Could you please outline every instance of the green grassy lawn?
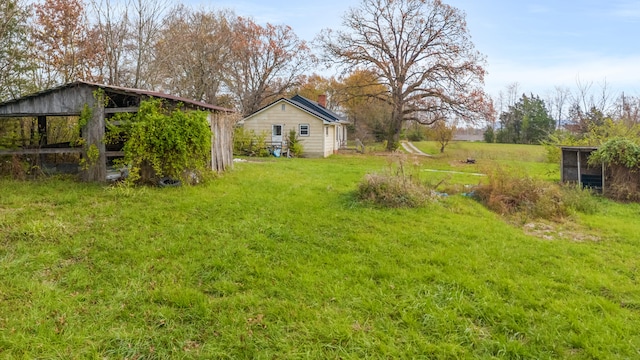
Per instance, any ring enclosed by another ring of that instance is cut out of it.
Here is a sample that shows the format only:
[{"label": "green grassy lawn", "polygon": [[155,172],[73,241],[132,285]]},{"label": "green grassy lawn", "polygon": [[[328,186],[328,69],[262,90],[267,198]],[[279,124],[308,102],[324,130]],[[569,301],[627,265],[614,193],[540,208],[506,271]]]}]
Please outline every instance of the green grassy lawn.
[{"label": "green grassy lawn", "polygon": [[[457,167],[462,171],[486,173],[496,166],[499,166],[519,174],[555,181],[560,181],[560,175],[559,164],[546,163],[546,151],[542,146],[510,144],[491,144],[476,142],[451,142],[445,149],[443,154],[439,153],[440,146],[437,142],[426,141],[414,143],[419,149],[428,154],[434,155],[434,166],[444,169],[448,167]],[[468,159],[476,159],[476,165],[461,164]]]},{"label": "green grassy lawn", "polygon": [[[527,234],[471,199],[459,195],[449,196],[420,209],[377,209],[358,203],[353,194],[363,174],[389,168],[387,156],[339,156],[323,159],[285,159],[237,164],[235,170],[203,186],[164,189],[107,187],[56,180],[26,182],[0,181],[0,358],[103,358],[154,359],[177,358],[505,358],[551,358],[604,359],[638,358],[640,350],[640,293],[637,255],[640,249],[640,206],[618,204],[598,198],[596,211],[565,220],[564,225],[595,236],[599,241],[562,238],[548,240]],[[540,147],[508,147],[455,143],[441,157],[420,159],[412,168],[433,183],[441,173],[421,171],[428,168],[474,173],[493,163],[516,165],[522,158],[533,175],[556,180],[560,176],[546,172],[555,166],[543,163]],[[449,179],[450,185],[471,183],[472,175]],[[455,161],[474,156],[479,164],[466,166]],[[416,144],[427,151],[430,143]]]}]

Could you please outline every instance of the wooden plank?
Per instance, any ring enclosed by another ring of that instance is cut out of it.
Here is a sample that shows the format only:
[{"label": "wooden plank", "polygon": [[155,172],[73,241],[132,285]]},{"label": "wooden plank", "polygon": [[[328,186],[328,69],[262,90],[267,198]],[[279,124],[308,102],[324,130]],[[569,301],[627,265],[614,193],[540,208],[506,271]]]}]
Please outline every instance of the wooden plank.
[{"label": "wooden plank", "polygon": [[119,108],[105,108],[104,111],[105,114],[124,113],[136,113],[139,111],[139,107],[123,107]]},{"label": "wooden plank", "polygon": [[[87,182],[106,182],[106,150],[104,142],[105,127],[104,101],[100,95],[93,103],[92,112],[92,116],[82,130],[83,138],[86,142],[85,151],[83,155],[86,162],[86,166],[83,170],[83,180]],[[95,152],[97,149],[97,155]]]},{"label": "wooden plank", "polygon": [[0,150],[0,155],[31,155],[54,154],[82,153],[84,149],[80,148],[36,148],[32,149],[27,149],[5,150]]},{"label": "wooden plank", "polygon": [[124,157],[124,151],[106,151],[105,153],[106,157]]},{"label": "wooden plank", "polygon": [[93,87],[86,84],[82,84],[75,86],[55,88],[35,95],[26,97],[0,105],[0,117],[20,117],[43,116],[64,116],[79,115],[85,104],[92,106],[95,101],[93,97]]}]

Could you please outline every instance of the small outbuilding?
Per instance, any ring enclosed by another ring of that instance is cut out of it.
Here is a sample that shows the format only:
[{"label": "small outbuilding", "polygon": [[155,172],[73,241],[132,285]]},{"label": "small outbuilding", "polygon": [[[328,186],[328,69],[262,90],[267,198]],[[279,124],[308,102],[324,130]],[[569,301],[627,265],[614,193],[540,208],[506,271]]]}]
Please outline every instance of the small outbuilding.
[{"label": "small outbuilding", "polygon": [[[19,119],[21,139],[15,142],[15,146],[0,148],[0,156],[13,155],[43,158],[49,155],[63,160],[54,162],[54,167],[63,163],[68,168],[73,168],[73,160],[94,158],[90,165],[82,168],[75,165],[75,171],[81,171],[83,181],[106,181],[107,166],[113,159],[124,156],[121,148],[106,148],[105,143],[105,133],[111,118],[117,113],[137,113],[141,101],[152,98],[161,99],[174,106],[180,106],[189,110],[199,110],[208,112],[212,132],[211,169],[221,171],[232,166],[233,144],[232,140],[234,123],[233,110],[157,92],[77,81],[9,101],[0,104],[0,133],[9,126],[10,119]],[[65,129],[79,132],[80,142],[71,142],[58,134]],[[78,129],[72,127],[73,120],[67,119],[75,119]]]},{"label": "small outbuilding", "polygon": [[295,130],[303,147],[303,156],[310,157],[326,157],[337,152],[341,148],[346,147],[347,133],[347,122],[345,118],[326,108],[326,95],[321,95],[317,102],[310,100],[299,95],[295,95],[290,99],[282,98],[275,101],[243,119],[241,123],[244,129],[253,131],[257,134],[266,133],[268,143],[272,146],[285,148],[288,134],[291,129]]},{"label": "small outbuilding", "polygon": [[561,159],[561,181],[568,183],[578,183],[585,187],[594,189],[598,191],[603,191],[606,181],[605,167],[604,164],[590,165],[588,161],[591,154],[599,148],[595,147],[584,147],[573,146],[569,147],[561,147],[562,156]]}]

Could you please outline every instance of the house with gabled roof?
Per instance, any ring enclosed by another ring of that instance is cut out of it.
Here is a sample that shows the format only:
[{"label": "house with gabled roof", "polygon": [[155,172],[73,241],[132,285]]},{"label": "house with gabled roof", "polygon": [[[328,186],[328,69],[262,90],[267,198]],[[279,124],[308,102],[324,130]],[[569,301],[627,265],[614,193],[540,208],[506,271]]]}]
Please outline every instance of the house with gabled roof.
[{"label": "house with gabled roof", "polygon": [[295,94],[291,99],[280,98],[243,119],[241,123],[245,130],[253,130],[256,134],[267,133],[267,141],[272,145],[286,147],[287,137],[291,129],[295,129],[303,147],[303,157],[326,157],[337,152],[342,147],[346,147],[347,133],[347,122],[345,118],[326,108],[326,95],[320,95],[317,102]]}]

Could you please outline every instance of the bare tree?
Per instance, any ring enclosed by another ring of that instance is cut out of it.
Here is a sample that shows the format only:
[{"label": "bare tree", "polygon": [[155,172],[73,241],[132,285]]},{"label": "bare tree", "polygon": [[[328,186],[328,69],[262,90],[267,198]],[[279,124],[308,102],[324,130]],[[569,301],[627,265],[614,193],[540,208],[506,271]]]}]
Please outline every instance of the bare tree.
[{"label": "bare tree", "polygon": [[618,119],[620,119],[625,122],[628,126],[632,126],[637,125],[640,121],[640,97],[634,96],[628,96],[623,91],[616,101],[614,109],[614,116]]},{"label": "bare tree", "polygon": [[584,82],[577,78],[576,81],[576,91],[573,98],[574,106],[579,106],[582,111],[585,112],[589,111],[590,108],[595,107],[595,103],[591,89],[593,86],[593,82]]},{"label": "bare tree", "polygon": [[555,86],[553,94],[549,102],[549,108],[550,114],[554,114],[558,130],[562,128],[562,121],[565,120],[565,106],[571,95],[571,92],[569,88],[560,86]]},{"label": "bare tree", "polygon": [[232,12],[225,11],[216,12],[194,11],[181,5],[172,10],[165,22],[155,46],[156,57],[154,66],[154,70],[163,77],[162,85],[163,89],[180,96],[219,105],[218,97],[223,86],[223,74],[228,62],[232,38],[228,20],[235,17]]},{"label": "bare tree", "polygon": [[135,66],[133,87],[150,87],[152,83],[159,81],[152,77],[155,75],[148,69],[148,65],[152,63],[154,55],[153,46],[156,41],[161,29],[162,21],[166,11],[170,4],[170,0],[133,0],[133,16],[131,20],[133,24],[134,31],[133,36],[134,41],[133,48],[135,49],[133,54]]},{"label": "bare tree", "polygon": [[127,67],[128,41],[131,37],[129,22],[128,8],[130,7],[130,0],[125,0],[121,3],[110,0],[91,0],[95,21],[95,28],[99,35],[100,45],[104,50],[104,54],[102,67],[104,82],[110,85],[126,86],[131,85],[131,71]]},{"label": "bare tree", "polygon": [[349,68],[363,68],[374,72],[388,90],[387,99],[393,107],[393,113],[388,122],[388,150],[397,148],[403,121],[414,120],[428,125],[439,120],[441,114],[450,113],[469,121],[480,114],[485,115],[490,111],[481,87],[485,73],[483,56],[475,50],[470,38],[463,12],[438,0],[362,0],[359,7],[352,8],[344,15],[343,25],[350,30],[338,31],[325,30],[317,39],[324,50],[325,60]]},{"label": "bare tree", "polygon": [[516,103],[520,97],[519,91],[520,85],[517,81],[512,83],[508,84],[506,88],[507,94],[507,101],[506,105],[507,109],[512,106],[516,104]]},{"label": "bare tree", "polygon": [[298,38],[290,26],[266,24],[264,27],[257,24],[251,19],[239,17],[232,23],[233,43],[229,66],[226,70],[227,78],[226,85],[238,100],[243,115],[248,115],[259,109],[263,105],[281,95],[297,84],[299,76],[308,69],[313,59],[312,55],[306,43]]}]

